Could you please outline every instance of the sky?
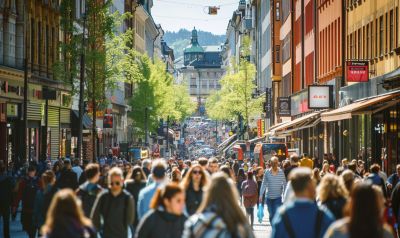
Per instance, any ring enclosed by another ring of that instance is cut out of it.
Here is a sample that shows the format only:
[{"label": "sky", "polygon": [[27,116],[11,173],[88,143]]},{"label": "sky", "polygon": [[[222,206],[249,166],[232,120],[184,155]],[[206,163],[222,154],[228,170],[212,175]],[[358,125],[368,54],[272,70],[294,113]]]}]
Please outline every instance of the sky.
[{"label": "sky", "polygon": [[[233,11],[237,9],[240,0],[153,0],[154,4],[151,11],[156,24],[160,24],[165,31],[177,31],[182,28],[190,30],[194,27],[203,31],[208,31],[218,35],[225,34],[228,23],[232,16]],[[215,6],[220,7],[217,15],[208,15],[208,6]]]}]

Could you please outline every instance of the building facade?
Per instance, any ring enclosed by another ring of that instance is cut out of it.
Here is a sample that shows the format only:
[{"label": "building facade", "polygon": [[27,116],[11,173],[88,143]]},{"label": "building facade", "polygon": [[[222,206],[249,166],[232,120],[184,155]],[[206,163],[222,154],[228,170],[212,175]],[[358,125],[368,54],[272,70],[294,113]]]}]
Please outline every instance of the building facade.
[{"label": "building facade", "polygon": [[184,66],[178,70],[180,81],[187,84],[189,93],[193,101],[197,102],[198,106],[197,111],[198,115],[205,115],[205,101],[208,95],[213,91],[221,88],[219,81],[225,72],[222,67],[222,59],[221,54],[222,50],[222,46],[201,46],[198,39],[197,30],[193,28],[191,39],[191,43],[184,51]]},{"label": "building facade", "polygon": [[[60,30],[60,18],[58,1],[31,1],[13,0],[11,1],[1,1],[0,12],[1,17],[0,36],[0,82],[1,87],[0,98],[0,138],[0,159],[15,162],[23,160],[24,142],[23,134],[24,127],[23,120],[23,112],[24,72],[27,71],[28,79],[28,99],[27,110],[28,126],[27,137],[29,147],[28,156],[30,160],[49,158],[55,159],[70,153],[70,130],[71,88],[64,83],[53,79],[53,64],[59,59],[58,50],[58,43],[63,40]],[[24,57],[28,57],[26,68],[23,62]]]}]

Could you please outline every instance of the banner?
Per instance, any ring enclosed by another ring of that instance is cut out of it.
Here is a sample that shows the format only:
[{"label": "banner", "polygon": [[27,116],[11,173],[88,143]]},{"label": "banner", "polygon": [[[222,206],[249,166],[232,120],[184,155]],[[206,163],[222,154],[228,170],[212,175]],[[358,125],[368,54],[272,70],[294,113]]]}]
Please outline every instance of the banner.
[{"label": "banner", "polygon": [[368,82],[369,80],[369,66],[368,61],[347,61],[346,64],[347,81],[350,82]]},{"label": "banner", "polygon": [[258,137],[262,137],[264,134],[265,130],[264,126],[265,128],[265,120],[261,119],[258,119],[257,122],[257,133]]},{"label": "banner", "polygon": [[266,99],[265,106],[266,118],[271,118],[272,110],[272,88],[266,88]]}]

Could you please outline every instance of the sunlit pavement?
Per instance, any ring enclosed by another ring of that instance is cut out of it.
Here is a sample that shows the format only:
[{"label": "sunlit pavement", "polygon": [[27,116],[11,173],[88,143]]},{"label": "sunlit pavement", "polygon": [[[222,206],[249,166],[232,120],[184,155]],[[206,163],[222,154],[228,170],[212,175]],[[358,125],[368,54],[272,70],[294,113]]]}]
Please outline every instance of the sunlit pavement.
[{"label": "sunlit pavement", "polygon": [[[254,233],[256,237],[257,238],[269,238],[271,233],[271,228],[270,224],[268,220],[268,212],[266,207],[264,207],[264,218],[261,224],[258,222],[257,213],[257,209],[255,209],[255,220],[253,228]],[[10,221],[11,227],[10,225],[11,238],[26,238],[28,237],[25,232],[22,231],[22,226],[20,222],[20,212],[18,212],[18,215],[15,221]],[[3,223],[1,218],[0,221],[0,237],[3,237]]]}]

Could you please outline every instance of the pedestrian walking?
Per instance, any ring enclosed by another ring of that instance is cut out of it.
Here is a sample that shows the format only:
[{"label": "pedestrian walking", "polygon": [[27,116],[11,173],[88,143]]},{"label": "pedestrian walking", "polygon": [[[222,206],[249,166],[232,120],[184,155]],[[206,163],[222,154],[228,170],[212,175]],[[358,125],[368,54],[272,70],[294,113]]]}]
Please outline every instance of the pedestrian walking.
[{"label": "pedestrian walking", "polygon": [[71,162],[69,159],[65,159],[64,162],[64,167],[60,174],[59,178],[57,180],[56,185],[59,189],[68,188],[74,190],[78,188],[78,179],[76,174],[72,169]]},{"label": "pedestrian walking", "polygon": [[198,164],[194,164],[189,170],[187,174],[181,183],[184,190],[186,194],[185,205],[186,203],[186,212],[189,216],[194,214],[197,210],[202,202],[204,190],[205,187],[208,183],[208,178],[203,168]]},{"label": "pedestrian walking", "polygon": [[242,183],[241,187],[243,199],[243,204],[246,210],[247,217],[251,219],[250,220],[251,227],[253,228],[254,220],[254,206],[257,204],[258,198],[257,184],[254,180],[252,171],[248,171],[247,174],[247,179]]},{"label": "pedestrian walking", "polygon": [[236,178],[236,184],[237,190],[239,193],[240,204],[242,205],[242,191],[241,186],[244,180],[245,182],[246,178],[245,172],[243,168],[239,168],[237,177]]},{"label": "pedestrian walking", "polygon": [[40,229],[43,225],[45,221],[48,209],[54,196],[58,189],[55,185],[56,180],[54,172],[51,170],[47,170],[42,174],[41,179],[41,188],[39,188],[36,194],[35,198],[33,216],[34,224],[36,228],[40,234]]},{"label": "pedestrian walking", "polygon": [[183,189],[176,183],[171,183],[157,189],[157,190],[151,202],[150,206],[151,210],[143,217],[138,226],[135,236],[135,238],[173,238],[182,236],[184,225],[186,218],[183,214],[185,203],[185,194]]},{"label": "pedestrian walking", "polygon": [[83,170],[80,165],[80,160],[77,158],[73,160],[73,164],[72,171],[76,174],[77,178],[78,182],[80,177],[83,172]]},{"label": "pedestrian walking", "polygon": [[82,203],[82,207],[84,214],[86,217],[90,217],[93,207],[98,195],[103,191],[102,187],[98,184],[100,177],[100,169],[98,164],[93,164],[93,163],[86,166],[84,173],[87,179],[88,180],[81,185],[80,185],[78,189],[76,190],[76,194],[81,201]]},{"label": "pedestrian walking", "polygon": [[380,173],[380,166],[377,164],[373,164],[372,166],[371,164],[370,171],[371,172],[366,178],[366,180],[371,182],[373,184],[379,186],[382,190],[383,193],[386,199],[387,196],[387,192],[385,183],[384,179],[380,176],[379,171]]},{"label": "pedestrian walking", "polygon": [[46,219],[45,223],[41,231],[45,238],[96,238],[96,233],[94,229],[90,220],[84,216],[83,212],[79,204],[79,202],[74,192],[70,189],[64,189],[57,192],[54,197],[49,208]]},{"label": "pedestrian walking", "polygon": [[147,186],[139,192],[138,203],[137,207],[138,209],[137,213],[138,215],[138,219],[140,220],[150,208],[150,202],[156,191],[158,187],[164,183],[165,179],[167,166],[165,162],[163,160],[159,159],[154,161],[153,161],[151,175],[154,182]]},{"label": "pedestrian walking", "polygon": [[387,188],[388,192],[388,195],[391,195],[392,190],[394,189],[400,180],[400,164],[396,165],[396,172],[389,176],[389,177],[386,183]]},{"label": "pedestrian walking", "polygon": [[311,169],[303,167],[294,169],[289,176],[290,181],[295,195],[295,200],[283,205],[276,214],[272,222],[272,231],[271,238],[322,238],[329,226],[334,221],[334,217],[327,211],[319,208],[315,201],[316,187],[315,182],[311,179],[312,173]]},{"label": "pedestrian walking", "polygon": [[91,214],[91,218],[94,225],[103,237],[108,238],[128,238],[128,227],[133,223],[135,214],[133,197],[127,191],[123,189],[123,173],[121,169],[117,168],[112,168],[108,174],[108,179],[109,189],[100,194],[97,198]]},{"label": "pedestrian walking", "polygon": [[317,192],[318,196],[317,197],[319,201],[320,205],[325,206],[334,216],[336,220],[343,218],[343,209],[347,202],[347,191],[344,185],[341,181],[338,176],[330,174],[325,175],[318,187]]},{"label": "pedestrian walking", "polygon": [[198,238],[202,237],[213,238],[227,237],[246,238],[250,238],[254,237],[253,233],[246,218],[237,201],[239,197],[234,185],[228,177],[224,173],[220,172],[212,176],[211,182],[204,195],[204,198],[199,208],[197,213],[190,217],[186,223],[182,238]]},{"label": "pedestrian walking", "polygon": [[371,183],[362,182],[355,185],[351,193],[351,197],[348,209],[349,217],[339,220],[332,224],[323,238],[351,238],[355,237],[370,238],[394,238],[390,227],[383,222],[384,206],[384,197],[380,188],[375,185],[371,187]]},{"label": "pedestrian walking", "polygon": [[[144,172],[141,167],[137,166],[135,166],[127,176],[125,183],[125,189],[133,196],[135,203],[134,202],[135,211],[137,211],[137,202],[135,201],[138,201],[139,193],[146,185],[146,176]],[[138,222],[138,217],[136,213],[135,216],[134,221],[131,227],[132,228],[132,232],[134,235],[135,231],[135,227],[137,226]]]},{"label": "pedestrian walking", "polygon": [[[255,171],[254,173],[253,171],[253,176],[255,176],[255,178],[257,185],[257,191],[260,198],[260,195],[263,199],[261,202],[261,204],[264,204],[264,197],[265,198],[264,194],[260,194],[262,182],[263,181],[264,171],[263,167],[257,167]],[[261,201],[257,200],[257,207],[259,207],[260,202]]]},{"label": "pedestrian walking", "polygon": [[314,167],[314,163],[313,160],[308,157],[308,155],[304,154],[302,157],[302,159],[300,159],[299,164],[300,167],[306,167],[311,169],[311,171]]},{"label": "pedestrian walking", "polygon": [[40,181],[36,174],[36,167],[30,164],[28,167],[27,177],[26,175],[19,184],[17,195],[12,207],[13,213],[15,213],[20,201],[22,201],[21,221],[23,230],[28,234],[29,238],[34,238],[36,235],[36,227],[33,221],[33,214],[35,197],[40,187]]},{"label": "pedestrian walking", "polygon": [[[264,174],[263,181],[261,187],[260,194],[262,195],[266,191],[265,197],[267,206],[268,207],[269,217],[270,222],[271,222],[277,210],[282,204],[282,197],[284,193],[286,185],[286,180],[284,172],[278,167],[279,163],[279,158],[275,156],[271,158],[271,168],[267,169]],[[260,196],[258,201],[262,201],[263,198]]]},{"label": "pedestrian walking", "polygon": [[6,238],[10,238],[10,215],[12,202],[12,198],[14,187],[15,185],[12,177],[8,175],[7,174],[6,165],[2,162],[4,161],[0,161],[0,217],[2,217],[3,223],[3,237]]}]

